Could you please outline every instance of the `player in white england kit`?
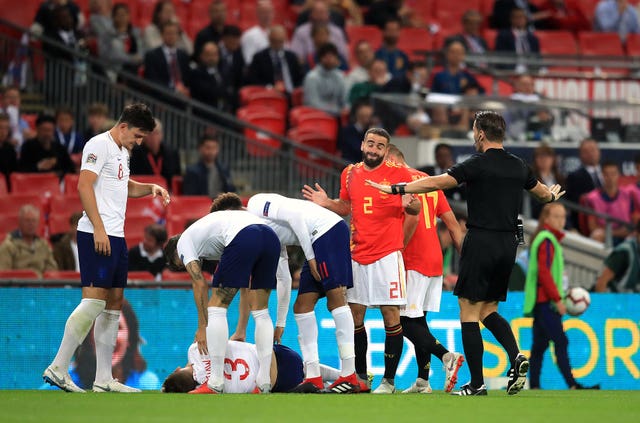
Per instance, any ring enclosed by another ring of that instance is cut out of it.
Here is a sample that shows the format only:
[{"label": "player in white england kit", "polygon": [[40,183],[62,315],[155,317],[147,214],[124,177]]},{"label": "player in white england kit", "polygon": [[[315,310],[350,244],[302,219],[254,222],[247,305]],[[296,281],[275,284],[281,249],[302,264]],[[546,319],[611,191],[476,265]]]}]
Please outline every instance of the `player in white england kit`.
[{"label": "player in white england kit", "polygon": [[[249,302],[255,322],[255,342],[261,367],[256,377],[256,391],[266,393],[270,391],[269,365],[272,356],[273,326],[268,310],[269,293],[276,285],[276,274],[280,245],[277,235],[259,218],[245,211],[230,210],[210,213],[189,226],[182,234],[171,238],[165,247],[164,251],[170,270],[186,269],[191,278],[198,317],[198,327],[195,337],[200,353],[210,355],[212,367],[210,380],[190,393],[215,394],[224,392],[224,359],[228,336],[227,310],[239,288],[249,288]],[[212,293],[207,304],[208,286],[203,276],[200,263],[200,259],[219,260],[219,264],[213,277]]]},{"label": "player in white england kit", "polygon": [[[317,339],[318,331],[314,308],[319,298],[326,295],[328,308],[332,313],[336,326],[336,335],[341,361],[341,375],[328,389],[332,392],[339,393],[353,392],[359,386],[355,372],[353,332],[354,328],[352,315],[346,301],[345,289],[352,286],[352,276],[349,246],[349,228],[340,216],[314,203],[270,193],[261,193],[253,196],[248,200],[247,210],[254,215],[263,217],[268,225],[276,232],[283,248],[281,254],[278,275],[278,315],[275,339],[277,343],[283,332],[289,305],[291,289],[291,279],[286,261],[286,245],[300,245],[307,260],[303,266],[298,294],[294,307],[295,318],[298,326],[299,340],[307,376],[292,392],[309,393],[318,392],[324,388],[320,370]],[[217,197],[212,206],[212,210],[225,209],[243,209],[241,199],[234,193],[225,193]]]},{"label": "player in white england kit", "polygon": [[82,290],[82,300],[68,318],[58,353],[43,375],[44,381],[69,392],[85,392],[70,379],[68,370],[73,353],[83,341],[95,320],[96,376],[93,386],[94,392],[139,392],[139,390],[122,384],[112,377],[112,357],[116,341],[123,298],[123,291],[127,283],[128,256],[124,234],[125,213],[128,197],[162,196],[165,205],[169,203],[169,195],[166,190],[155,184],[142,184],[129,179],[129,151],[154,129],[155,123],[151,112],[145,104],[132,104],[124,109],[118,121],[113,128],[92,138],[84,147],[78,189],[84,212],[78,224],[77,238]]}]

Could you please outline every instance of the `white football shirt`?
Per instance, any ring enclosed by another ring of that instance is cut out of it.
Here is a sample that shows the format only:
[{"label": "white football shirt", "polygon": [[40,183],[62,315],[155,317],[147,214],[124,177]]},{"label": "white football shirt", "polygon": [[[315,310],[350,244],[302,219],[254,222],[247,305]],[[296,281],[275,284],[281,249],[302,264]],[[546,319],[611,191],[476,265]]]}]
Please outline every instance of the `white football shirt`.
[{"label": "white football shirt", "polygon": [[[107,235],[119,237],[124,237],[124,224],[128,193],[128,182],[130,173],[129,166],[129,151],[123,147],[119,147],[108,131],[97,135],[87,142],[83,149],[81,170],[88,170],[98,175],[93,187],[95,194],[98,211],[103,222]],[[94,233],[93,225],[84,210],[83,215],[79,221],[77,229],[83,232]]]},{"label": "white football shirt", "polygon": [[[257,216],[262,216],[268,220],[272,220],[291,229],[297,238],[299,244],[303,250],[307,260],[315,258],[312,246],[314,242],[343,219],[335,213],[310,201],[290,198],[278,194],[266,193],[253,195],[249,200],[247,208],[249,212]],[[276,232],[280,236],[276,228],[270,225]],[[285,243],[281,237],[281,243]]]},{"label": "white football shirt", "polygon": [[[255,345],[243,342],[235,341],[228,341],[224,363],[224,393],[251,393],[256,385],[256,378],[259,368],[259,364],[257,352]],[[188,359],[192,366],[194,379],[198,384],[202,384],[206,382],[210,375],[211,365],[209,357],[201,355],[197,348],[197,344],[193,343],[189,348],[188,353]]]},{"label": "white football shirt", "polygon": [[177,251],[180,258],[185,266],[192,261],[201,259],[219,260],[225,248],[235,237],[242,229],[253,224],[258,224],[265,225],[264,221],[248,212],[243,210],[227,210],[210,213],[195,222],[183,232],[177,244]]}]

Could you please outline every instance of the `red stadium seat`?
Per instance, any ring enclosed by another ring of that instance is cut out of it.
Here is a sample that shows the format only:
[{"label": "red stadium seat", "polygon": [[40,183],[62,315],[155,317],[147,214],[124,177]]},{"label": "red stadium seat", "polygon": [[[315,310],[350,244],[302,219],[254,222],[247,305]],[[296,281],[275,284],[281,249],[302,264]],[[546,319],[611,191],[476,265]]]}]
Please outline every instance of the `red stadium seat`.
[{"label": "red stadium seat", "polygon": [[349,46],[351,61],[351,65],[355,65],[355,52],[357,44],[361,41],[368,41],[374,51],[380,47],[382,40],[382,32],[377,26],[369,25],[358,26],[356,25],[347,25],[346,29]]},{"label": "red stadium seat", "polygon": [[64,195],[58,194],[51,197],[49,203],[49,209],[50,215],[55,215],[64,214],[68,216],[75,212],[83,212],[83,207],[79,195]]},{"label": "red stadium seat", "polygon": [[17,229],[18,227],[18,215],[16,214],[11,215],[7,214],[0,214],[0,234],[2,234],[2,240],[4,240],[4,236],[9,233]]},{"label": "red stadium seat", "polygon": [[8,190],[6,178],[5,179],[4,175],[0,175],[0,196],[4,196],[8,194],[9,190]]},{"label": "red stadium seat", "polygon": [[165,269],[162,273],[162,280],[165,281],[182,281],[187,282],[191,285],[191,280],[190,276],[186,271],[184,272],[175,272]]},{"label": "red stadium seat", "polygon": [[433,9],[433,18],[439,23],[441,27],[456,28],[460,31],[462,30],[462,15],[469,10],[475,10],[480,11],[482,6],[481,0],[459,0],[455,1],[447,0],[434,0]]},{"label": "red stadium seat", "polygon": [[125,219],[124,229],[125,235],[126,240],[127,238],[127,244],[130,248],[138,243],[132,240],[141,240],[144,236],[144,228],[147,226],[156,222],[153,218],[146,216],[130,216]]},{"label": "red stadium seat", "polygon": [[178,195],[182,195],[183,177],[179,175],[175,175],[172,177],[171,184],[171,193],[173,196]]},{"label": "red stadium seat", "polygon": [[278,91],[274,90],[266,90],[264,91],[259,91],[248,94],[246,101],[246,106],[250,108],[257,107],[264,107],[285,117],[289,108],[288,101],[285,95]]},{"label": "red stadium seat", "polygon": [[627,56],[636,57],[640,56],[640,34],[629,34],[626,39],[625,46]]},{"label": "red stadium seat", "polygon": [[26,173],[14,172],[10,174],[11,188],[13,193],[27,194],[29,193],[36,194],[53,195],[61,192],[60,189],[60,181],[58,176],[54,172],[40,173]]},{"label": "red stadium seat", "polygon": [[129,271],[127,277],[129,281],[134,280],[151,281],[155,280],[155,276],[149,272],[145,271]]},{"label": "red stadium seat", "polygon": [[422,22],[426,23],[430,22],[433,18],[434,14],[434,0],[405,0],[403,4],[405,6],[413,11],[415,15],[419,16]]},{"label": "red stadium seat", "polygon": [[80,281],[81,277],[80,272],[69,270],[51,270],[43,272],[43,279],[54,280],[61,280]]},{"label": "red stadium seat", "polygon": [[337,139],[338,126],[338,122],[336,118],[327,114],[304,113],[297,118],[297,128],[305,129],[309,129],[325,135],[334,141],[334,146]]},{"label": "red stadium seat", "polygon": [[250,96],[258,92],[263,92],[271,90],[265,86],[259,85],[247,85],[240,88],[239,93],[239,99],[242,106],[246,105]]},{"label": "red stadium seat", "polygon": [[66,194],[78,195],[77,187],[79,178],[79,174],[65,174],[63,181],[64,187],[63,191],[65,195]]},{"label": "red stadium seat", "polygon": [[29,28],[33,22],[37,11],[41,2],[37,1],[29,1],[16,4],[15,0],[0,0],[0,10],[2,10],[2,18],[6,20],[22,27]]},{"label": "red stadium seat", "polygon": [[0,209],[0,215],[18,215],[19,209],[26,204],[31,204],[39,208],[43,219],[46,212],[48,212],[49,202],[49,198],[42,195],[32,194],[12,193],[12,194],[2,197],[1,202],[2,206]]},{"label": "red stadium seat", "polygon": [[483,36],[488,46],[491,51],[495,50],[495,45],[497,34],[497,30],[488,28],[483,30]]},{"label": "red stadium seat", "polygon": [[296,107],[301,106],[303,105],[304,97],[304,91],[302,87],[298,87],[293,90],[293,91],[291,95],[291,103],[292,107]]},{"label": "red stadium seat", "polygon": [[410,60],[425,60],[424,52],[433,50],[433,38],[431,34],[427,29],[421,28],[401,28],[400,35],[398,42],[398,48],[403,51],[409,56]]},{"label": "red stadium seat", "polygon": [[[620,56],[624,56],[623,46],[617,33],[585,32],[578,32],[578,43],[582,56],[611,56],[615,57]],[[626,74],[629,70],[622,68],[603,68],[602,70],[607,73]],[[589,67],[583,67],[583,70],[593,70]]]},{"label": "red stadium seat", "polygon": [[167,217],[179,216],[191,218],[199,218],[209,213],[212,201],[208,196],[174,196],[167,209]]},{"label": "red stadium seat", "polygon": [[478,82],[485,90],[486,95],[509,96],[514,92],[513,86],[507,82],[501,80],[497,80],[498,84],[497,88],[497,92],[494,92],[494,83],[496,79],[489,75],[475,75]]},{"label": "red stadium seat", "polygon": [[321,116],[326,116],[330,117],[332,116],[322,110],[308,106],[304,106],[303,105],[296,107],[292,108],[289,112],[289,122],[292,127],[298,126],[300,120],[302,116],[310,115]]},{"label": "red stadium seat", "polygon": [[0,270],[0,279],[40,279],[38,273],[33,270],[25,269],[17,269],[15,270]]},{"label": "red stadium seat", "polygon": [[577,55],[578,53],[576,39],[573,33],[569,31],[536,31],[535,33],[539,40],[541,54],[558,55]]},{"label": "red stadium seat", "polygon": [[[289,136],[296,142],[315,149],[320,150],[332,155],[336,152],[336,145],[335,138],[330,137],[325,134],[318,132],[314,132],[298,127],[289,131]],[[311,177],[318,177],[321,171],[318,167],[327,168],[332,167],[333,163],[330,159],[326,158],[307,150],[299,148],[295,148],[295,156],[302,160],[298,165],[298,170],[301,176],[308,178]],[[311,166],[304,161],[314,163],[317,166]]]},{"label": "red stadium seat", "polygon": [[[276,154],[276,151],[281,149],[282,141],[262,131],[249,128],[244,128],[244,135],[246,138],[246,149],[248,154],[255,157],[270,157]],[[254,112],[249,112],[242,118],[239,110],[238,117],[251,124],[277,135],[284,135],[286,120],[279,113],[270,111],[265,109],[261,109]]]}]

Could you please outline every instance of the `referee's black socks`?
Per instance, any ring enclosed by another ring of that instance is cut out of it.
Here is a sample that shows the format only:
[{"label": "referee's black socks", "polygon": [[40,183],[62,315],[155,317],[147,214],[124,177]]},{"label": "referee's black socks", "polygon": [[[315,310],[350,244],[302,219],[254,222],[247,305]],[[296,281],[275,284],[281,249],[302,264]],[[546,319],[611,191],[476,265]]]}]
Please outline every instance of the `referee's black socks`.
[{"label": "referee's black socks", "polygon": [[501,315],[496,312],[494,312],[486,317],[482,322],[491,332],[499,343],[504,347],[509,357],[512,367],[519,352],[519,349],[512,330],[509,324]]}]

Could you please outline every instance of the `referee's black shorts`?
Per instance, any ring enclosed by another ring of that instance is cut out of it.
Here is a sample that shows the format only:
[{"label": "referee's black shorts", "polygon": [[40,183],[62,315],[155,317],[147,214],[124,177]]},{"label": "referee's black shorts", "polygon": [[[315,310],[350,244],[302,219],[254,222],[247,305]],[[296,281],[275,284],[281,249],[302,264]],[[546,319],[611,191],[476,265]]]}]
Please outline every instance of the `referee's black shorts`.
[{"label": "referee's black shorts", "polygon": [[462,247],[460,265],[460,272],[454,291],[456,296],[473,301],[505,301],[507,292],[510,275],[514,266],[517,248],[517,240],[514,232],[500,232],[471,228],[467,233]]}]

